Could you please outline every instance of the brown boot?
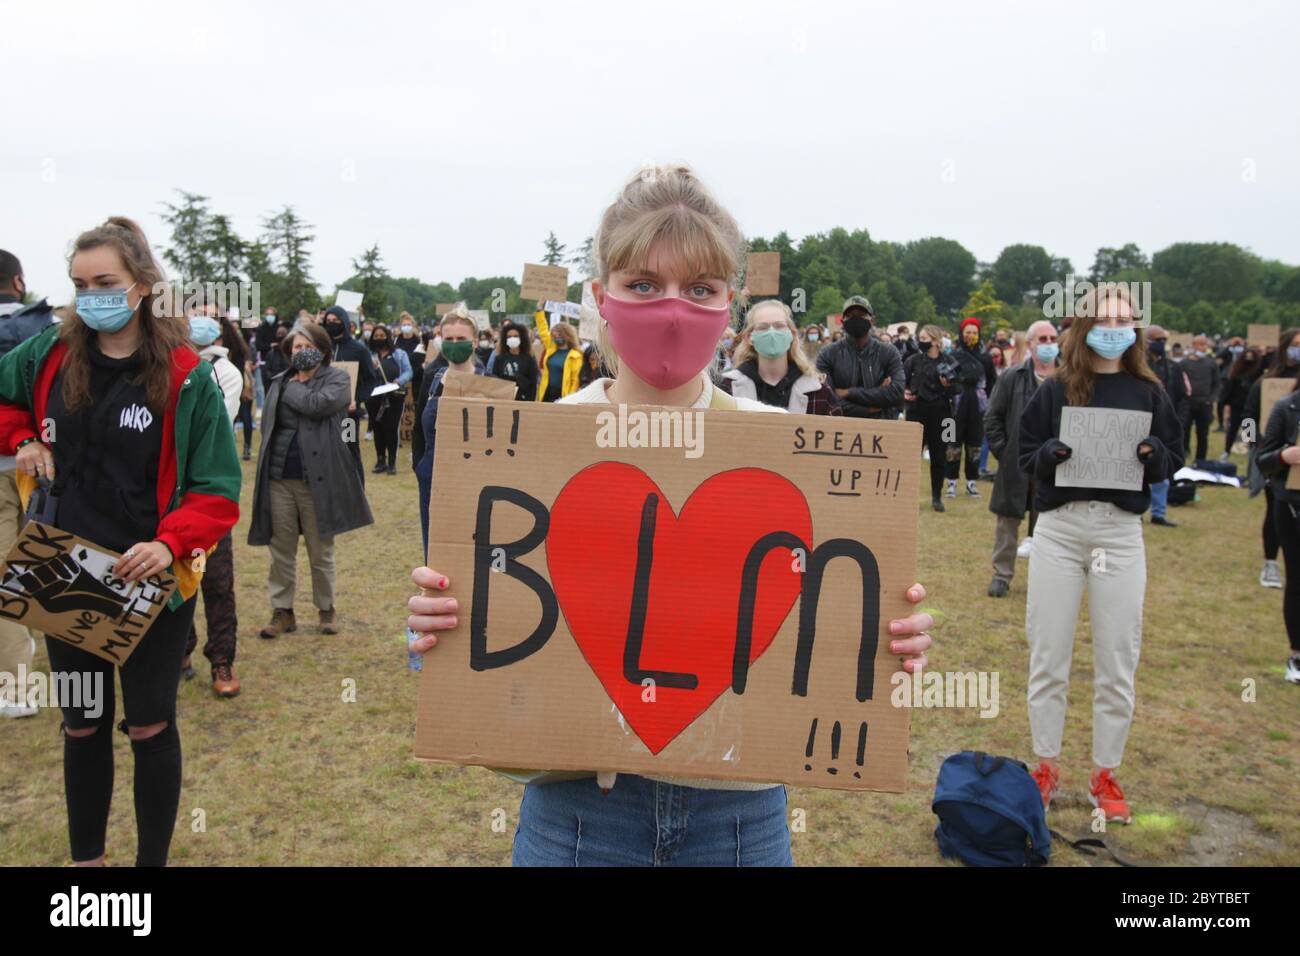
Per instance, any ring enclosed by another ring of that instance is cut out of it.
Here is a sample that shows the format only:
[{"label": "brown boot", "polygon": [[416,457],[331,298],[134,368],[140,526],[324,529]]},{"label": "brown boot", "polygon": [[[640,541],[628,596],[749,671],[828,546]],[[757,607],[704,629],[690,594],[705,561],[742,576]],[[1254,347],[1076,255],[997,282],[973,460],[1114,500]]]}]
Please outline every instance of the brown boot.
[{"label": "brown boot", "polygon": [[272,621],[260,631],[260,636],[264,638],[275,638],[284,633],[290,633],[296,630],[296,623],[293,610],[276,608],[273,612]]},{"label": "brown boot", "polygon": [[222,663],[213,665],[212,672],[213,689],[218,697],[231,698],[239,695],[241,688],[241,684],[232,664],[226,663]]},{"label": "brown boot", "polygon": [[329,611],[323,610],[319,611],[319,621],[322,633],[330,635],[337,634],[338,630],[336,612],[332,607]]}]

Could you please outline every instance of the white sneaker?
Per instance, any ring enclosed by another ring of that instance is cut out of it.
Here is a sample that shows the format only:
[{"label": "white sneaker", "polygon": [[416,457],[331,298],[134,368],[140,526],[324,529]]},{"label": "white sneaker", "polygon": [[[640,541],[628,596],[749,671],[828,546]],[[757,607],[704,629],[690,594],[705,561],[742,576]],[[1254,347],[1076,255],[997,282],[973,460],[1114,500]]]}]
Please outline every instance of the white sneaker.
[{"label": "white sneaker", "polygon": [[951,479],[947,481],[945,496],[949,498],[956,498],[956,480]]},{"label": "white sneaker", "polygon": [[928,448],[925,449],[923,449],[923,453],[922,458],[923,461],[930,461],[930,454]]},{"label": "white sneaker", "polygon": [[38,708],[31,705],[19,705],[2,698],[0,698],[0,715],[9,718],[22,718],[35,716],[38,712]]},{"label": "white sneaker", "polygon": [[1026,559],[1030,556],[1032,549],[1032,537],[1028,537],[1020,543],[1017,549],[1017,558]]},{"label": "white sneaker", "polygon": [[1260,586],[1275,588],[1283,588],[1283,583],[1280,569],[1276,560],[1266,560],[1263,565],[1259,579]]},{"label": "white sneaker", "polygon": [[966,480],[966,495],[973,497],[980,497],[980,492],[977,486],[977,482],[974,480]]},{"label": "white sneaker", "polygon": [[1285,679],[1290,683],[1300,685],[1300,654],[1293,654],[1288,658]]}]

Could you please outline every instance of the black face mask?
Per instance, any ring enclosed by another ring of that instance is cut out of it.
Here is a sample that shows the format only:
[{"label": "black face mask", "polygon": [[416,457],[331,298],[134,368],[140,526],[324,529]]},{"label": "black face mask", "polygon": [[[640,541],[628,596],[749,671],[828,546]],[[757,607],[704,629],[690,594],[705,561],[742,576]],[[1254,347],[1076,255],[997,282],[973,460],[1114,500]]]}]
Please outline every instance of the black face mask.
[{"label": "black face mask", "polygon": [[381,350],[387,348],[389,343],[387,337],[382,337],[378,338],[372,337],[370,343],[372,350]]},{"label": "black face mask", "polygon": [[1157,358],[1162,358],[1165,354],[1165,348],[1166,344],[1164,340],[1149,340],[1148,345],[1150,353]]},{"label": "black face mask", "polygon": [[332,339],[338,339],[342,337],[343,333],[343,323],[335,321],[333,322],[327,322],[325,325],[328,333]]},{"label": "black face mask", "polygon": [[866,316],[855,315],[843,318],[843,324],[844,330],[847,334],[856,339],[862,338],[868,335],[872,327],[870,320]]}]

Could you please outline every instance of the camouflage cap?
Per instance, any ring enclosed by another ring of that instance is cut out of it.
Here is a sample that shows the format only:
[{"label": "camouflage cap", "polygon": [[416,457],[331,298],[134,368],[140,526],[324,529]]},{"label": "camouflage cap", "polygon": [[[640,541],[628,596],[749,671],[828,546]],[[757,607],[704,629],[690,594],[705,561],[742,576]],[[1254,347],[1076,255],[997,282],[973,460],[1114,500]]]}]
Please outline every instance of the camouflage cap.
[{"label": "camouflage cap", "polygon": [[856,307],[864,309],[870,315],[874,316],[875,312],[868,299],[862,295],[855,295],[850,297],[845,301],[841,312],[845,314],[852,308]]}]

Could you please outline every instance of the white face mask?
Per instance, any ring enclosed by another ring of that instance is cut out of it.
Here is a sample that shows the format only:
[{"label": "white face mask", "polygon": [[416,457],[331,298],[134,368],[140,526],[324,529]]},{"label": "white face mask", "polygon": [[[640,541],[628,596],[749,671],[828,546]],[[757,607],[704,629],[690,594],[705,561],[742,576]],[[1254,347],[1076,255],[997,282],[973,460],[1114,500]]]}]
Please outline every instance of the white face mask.
[{"label": "white face mask", "polygon": [[508,347],[513,349],[520,347],[520,338],[517,336],[510,336],[505,340]]},{"label": "white face mask", "polygon": [[442,343],[442,339],[440,335],[435,335],[432,341],[433,346],[436,348],[440,348]]}]

